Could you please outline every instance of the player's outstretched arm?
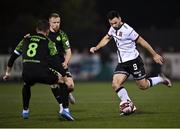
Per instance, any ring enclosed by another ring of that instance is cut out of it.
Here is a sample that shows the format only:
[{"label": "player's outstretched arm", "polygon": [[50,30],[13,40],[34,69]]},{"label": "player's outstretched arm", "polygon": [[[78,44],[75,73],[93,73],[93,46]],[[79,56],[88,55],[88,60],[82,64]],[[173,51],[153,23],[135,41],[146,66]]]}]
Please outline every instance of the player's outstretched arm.
[{"label": "player's outstretched arm", "polygon": [[136,42],[146,49],[152,56],[154,61],[157,63],[162,65],[163,63],[163,57],[156,53],[156,52],[147,41],[145,41],[140,35]]},{"label": "player's outstretched arm", "polygon": [[28,34],[24,35],[24,38],[30,38],[31,37],[30,33],[26,33]]},{"label": "player's outstretched arm", "polygon": [[95,53],[95,51],[96,51],[102,47],[104,47],[111,39],[111,37],[107,35],[105,35],[101,40],[96,47],[91,47],[90,50],[91,53]]},{"label": "player's outstretched arm", "polygon": [[72,53],[70,48],[66,50],[65,51],[65,57],[64,55],[65,59],[65,60],[62,64],[65,69],[68,68],[68,65],[70,61]]}]

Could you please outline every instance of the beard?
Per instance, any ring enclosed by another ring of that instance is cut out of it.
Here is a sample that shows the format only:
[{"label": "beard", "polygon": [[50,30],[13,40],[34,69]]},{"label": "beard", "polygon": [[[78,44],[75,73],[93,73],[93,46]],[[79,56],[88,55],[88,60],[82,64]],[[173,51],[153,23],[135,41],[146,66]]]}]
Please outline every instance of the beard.
[{"label": "beard", "polygon": [[122,25],[121,22],[119,22],[116,27],[112,27],[116,30],[119,30],[120,29]]},{"label": "beard", "polygon": [[116,30],[119,30],[120,29],[120,25],[117,27],[112,27]]}]

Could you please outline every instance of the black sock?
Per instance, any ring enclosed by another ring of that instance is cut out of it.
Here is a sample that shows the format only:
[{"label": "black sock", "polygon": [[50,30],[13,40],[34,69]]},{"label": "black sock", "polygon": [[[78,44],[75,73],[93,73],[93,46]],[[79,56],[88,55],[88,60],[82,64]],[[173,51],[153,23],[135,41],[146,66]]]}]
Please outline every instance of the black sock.
[{"label": "black sock", "polygon": [[73,89],[68,89],[68,93],[73,92],[75,90]]},{"label": "black sock", "polygon": [[125,88],[122,86],[118,88],[115,92],[118,93],[121,89]]},{"label": "black sock", "polygon": [[29,85],[24,84],[23,88],[22,89],[23,103],[23,109],[26,110],[29,108],[29,103],[31,95],[31,86]]},{"label": "black sock", "polygon": [[61,92],[59,86],[55,85],[54,84],[51,88],[51,90],[58,103],[61,104],[62,102]]},{"label": "black sock", "polygon": [[152,80],[151,78],[148,78],[149,84],[150,82],[150,87],[154,86],[153,85]]},{"label": "black sock", "polygon": [[68,96],[69,96],[68,88],[66,84],[60,84],[60,86],[62,97],[62,104],[63,108],[68,108],[69,106]]}]

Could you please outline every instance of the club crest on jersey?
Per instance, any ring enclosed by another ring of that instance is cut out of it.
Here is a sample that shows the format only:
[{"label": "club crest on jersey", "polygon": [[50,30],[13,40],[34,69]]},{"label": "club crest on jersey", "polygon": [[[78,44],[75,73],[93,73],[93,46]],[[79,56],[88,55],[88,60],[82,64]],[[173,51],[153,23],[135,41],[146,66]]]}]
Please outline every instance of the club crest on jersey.
[{"label": "club crest on jersey", "polygon": [[118,36],[122,37],[122,32],[120,30]]},{"label": "club crest on jersey", "polygon": [[60,35],[59,37],[58,35],[56,38],[57,41],[60,41],[61,39]]}]

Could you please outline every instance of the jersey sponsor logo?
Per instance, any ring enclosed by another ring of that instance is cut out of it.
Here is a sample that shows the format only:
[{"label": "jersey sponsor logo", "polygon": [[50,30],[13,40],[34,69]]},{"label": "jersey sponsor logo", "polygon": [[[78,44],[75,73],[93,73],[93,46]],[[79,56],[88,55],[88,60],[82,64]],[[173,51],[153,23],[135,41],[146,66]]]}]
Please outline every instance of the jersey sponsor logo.
[{"label": "jersey sponsor logo", "polygon": [[136,75],[140,75],[141,73],[141,71],[137,71],[133,73]]},{"label": "jersey sponsor logo", "polygon": [[70,41],[66,41],[65,43],[68,47],[70,45],[69,42]]},{"label": "jersey sponsor logo", "polygon": [[142,74],[138,74],[139,77],[143,75]]},{"label": "jersey sponsor logo", "polygon": [[118,35],[118,36],[122,37],[122,32],[120,31]]}]

